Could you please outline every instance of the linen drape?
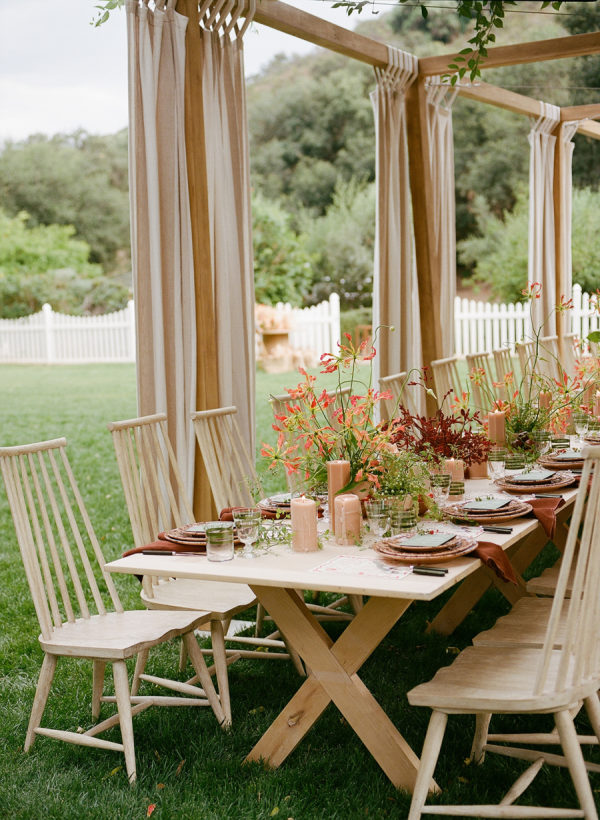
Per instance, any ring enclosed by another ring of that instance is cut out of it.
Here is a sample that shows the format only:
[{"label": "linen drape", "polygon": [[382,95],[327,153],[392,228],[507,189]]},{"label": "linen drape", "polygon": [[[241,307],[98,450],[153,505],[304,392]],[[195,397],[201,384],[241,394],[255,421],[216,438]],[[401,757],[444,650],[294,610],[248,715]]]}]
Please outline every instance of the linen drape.
[{"label": "linen drape", "polygon": [[373,328],[383,325],[395,328],[393,332],[382,328],[377,343],[378,356],[374,360],[376,378],[421,367],[422,362],[418,283],[416,273],[410,192],[406,127],[405,92],[417,75],[417,59],[412,55],[389,47],[389,65],[384,71],[376,70],[377,86],[371,95],[376,125],[376,168],[377,190],[376,235],[373,294]]},{"label": "linen drape", "polygon": [[560,210],[561,218],[560,222],[561,240],[559,244],[561,256],[560,263],[560,277],[558,297],[564,294],[568,300],[572,291],[572,160],[574,148],[573,138],[579,126],[579,121],[562,123],[559,134],[560,145],[560,161],[561,165],[560,172],[561,183],[560,194]]},{"label": "linen drape", "polygon": [[216,322],[219,406],[235,405],[238,409],[238,420],[242,434],[250,452],[254,453],[255,403],[254,281],[251,218],[249,156],[242,36],[251,19],[250,13],[240,29],[223,19],[211,24],[201,19],[201,54],[202,98],[203,102],[208,211],[214,306]]},{"label": "linen drape", "polygon": [[136,343],[138,411],[142,416],[162,411],[168,414],[169,434],[188,487],[193,484],[194,448],[190,416],[196,397],[196,326],[192,248],[184,128],[184,80],[186,19],[174,11],[171,4],[157,3],[154,10],[136,0],[127,0],[129,99],[129,168],[133,281],[136,316]]},{"label": "linen drape", "polygon": [[439,316],[435,318],[441,325],[442,358],[454,354],[454,303],[456,292],[456,246],[455,213],[454,155],[452,117],[452,106],[458,93],[458,85],[452,86],[438,75],[429,79],[426,86],[427,104],[427,120],[429,143],[429,158],[432,186],[433,210],[431,217],[433,221],[435,244],[435,268],[439,273]]},{"label": "linen drape", "polygon": [[556,321],[553,309],[556,303],[554,204],[553,197],[555,137],[552,132],[560,120],[560,108],[542,102],[542,113],[531,128],[528,138],[530,145],[528,279],[530,285],[538,281],[542,286],[540,298],[532,301],[532,318],[535,331],[543,325],[542,335],[547,336],[556,334]]}]

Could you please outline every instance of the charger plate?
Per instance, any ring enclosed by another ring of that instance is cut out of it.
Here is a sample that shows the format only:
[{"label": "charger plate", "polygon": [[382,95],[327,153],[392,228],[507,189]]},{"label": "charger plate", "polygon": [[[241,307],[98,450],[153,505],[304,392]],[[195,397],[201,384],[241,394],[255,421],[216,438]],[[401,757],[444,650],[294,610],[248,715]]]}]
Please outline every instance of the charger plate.
[{"label": "charger plate", "polygon": [[[175,528],[160,534],[160,539],[183,545],[189,545],[197,547],[199,551],[204,551],[206,546],[206,531],[199,528],[205,525],[205,522],[198,522],[198,523]],[[234,545],[239,545],[242,543],[238,538],[234,528]]]},{"label": "charger plate", "polygon": [[581,468],[584,460],[583,456],[571,459],[554,459],[550,456],[539,457],[538,461],[540,465],[546,468],[555,470],[569,470],[572,468]]},{"label": "charger plate", "polygon": [[529,513],[532,509],[531,505],[518,499],[511,499],[508,505],[497,512],[469,510],[464,506],[470,502],[465,502],[447,505],[443,509],[443,514],[454,519],[462,521],[475,521],[481,524],[492,524],[519,518]]},{"label": "charger plate", "polygon": [[471,538],[458,537],[439,549],[421,550],[412,551],[399,549],[388,543],[396,539],[386,539],[373,544],[373,549],[388,559],[408,564],[439,563],[447,562],[471,552],[477,548],[477,541]]},{"label": "charger plate", "polygon": [[498,488],[506,492],[522,494],[529,494],[539,492],[551,492],[557,489],[561,489],[575,482],[575,476],[570,471],[565,471],[554,477],[551,482],[544,482],[536,485],[534,484],[512,483],[507,479],[498,479],[494,482]]}]

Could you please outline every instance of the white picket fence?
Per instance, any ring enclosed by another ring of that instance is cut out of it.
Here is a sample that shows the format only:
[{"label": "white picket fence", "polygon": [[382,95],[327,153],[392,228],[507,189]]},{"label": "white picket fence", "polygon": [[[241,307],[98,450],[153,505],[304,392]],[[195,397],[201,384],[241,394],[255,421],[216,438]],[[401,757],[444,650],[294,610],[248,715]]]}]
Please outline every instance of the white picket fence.
[{"label": "white picket fence", "polygon": [[[459,355],[489,351],[506,346],[513,348],[515,343],[525,338],[531,338],[532,331],[529,313],[529,305],[524,303],[510,304],[503,304],[484,302],[456,297],[455,304],[455,352]],[[590,294],[583,293],[580,285],[574,285],[572,293],[573,301],[573,309],[568,312],[569,320],[569,332],[575,333],[580,338],[585,338],[592,330],[600,329],[600,317],[596,309],[595,301]]]},{"label": "white picket fence", "polygon": [[[0,320],[0,363],[48,363],[57,364],[95,362],[135,362],[135,319],[133,302],[129,301],[126,308],[112,313],[96,316],[72,316],[54,312],[49,304],[45,304],[40,312],[23,318]],[[335,349],[340,336],[340,320],[339,297],[334,293],[329,300],[313,307],[302,309],[293,308],[289,305],[278,306],[284,314],[289,314],[290,344],[295,348],[314,351],[318,354]]]}]

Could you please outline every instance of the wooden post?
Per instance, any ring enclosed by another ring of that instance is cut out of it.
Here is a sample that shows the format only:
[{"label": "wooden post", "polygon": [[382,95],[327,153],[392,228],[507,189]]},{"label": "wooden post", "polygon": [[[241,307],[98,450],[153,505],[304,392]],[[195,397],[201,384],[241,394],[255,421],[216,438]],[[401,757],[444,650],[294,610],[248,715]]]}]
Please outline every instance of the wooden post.
[{"label": "wooden post", "polygon": [[[209,217],[202,87],[202,49],[197,0],[177,0],[177,11],[189,19],[186,31],[185,89],[185,133],[195,279],[197,341],[196,410],[211,409],[219,405],[216,338]],[[194,511],[199,520],[209,520],[214,517],[214,507],[209,484],[198,447],[196,447],[194,488]]]},{"label": "wooden post", "polygon": [[[429,367],[431,362],[442,357],[441,329],[439,323],[439,311],[436,296],[439,292],[440,282],[440,267],[436,252],[431,215],[433,211],[432,183],[429,162],[429,141],[427,119],[425,79],[420,76],[408,89],[406,98],[407,134],[410,180],[414,227],[416,264],[419,294],[423,365]],[[438,407],[432,397],[427,396],[427,413],[434,413]]]}]

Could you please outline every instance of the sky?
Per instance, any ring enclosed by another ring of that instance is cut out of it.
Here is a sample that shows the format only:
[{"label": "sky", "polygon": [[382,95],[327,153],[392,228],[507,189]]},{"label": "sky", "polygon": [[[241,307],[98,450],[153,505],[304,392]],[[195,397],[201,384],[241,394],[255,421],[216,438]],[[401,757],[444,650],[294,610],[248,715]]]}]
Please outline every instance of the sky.
[{"label": "sky", "polygon": [[[34,133],[68,133],[80,128],[95,134],[113,133],[127,125],[127,85],[125,13],[122,9],[113,12],[108,22],[97,28],[89,24],[96,15],[95,0],[0,0],[0,142],[10,139],[21,140]],[[253,25],[245,36],[246,75],[256,74],[276,53],[303,54],[315,47],[300,40],[262,26]],[[293,5],[351,29],[361,20],[356,14],[349,17],[343,9],[334,9],[328,0],[297,0]]]}]

